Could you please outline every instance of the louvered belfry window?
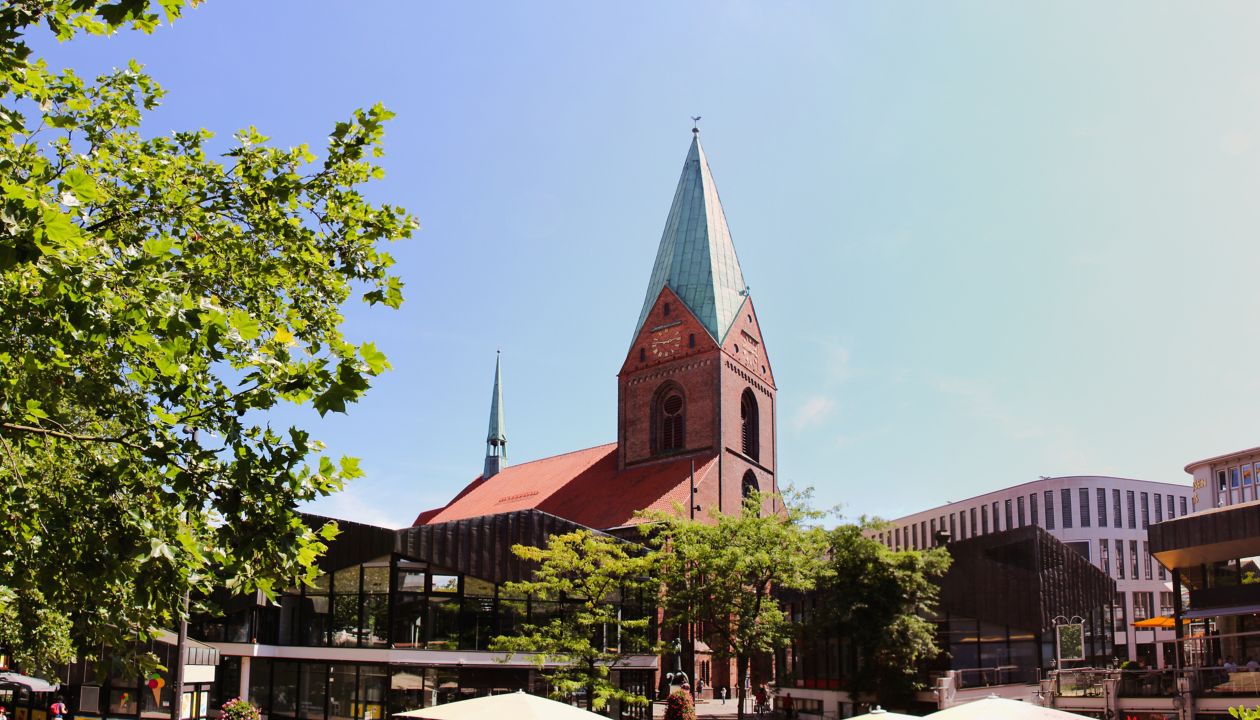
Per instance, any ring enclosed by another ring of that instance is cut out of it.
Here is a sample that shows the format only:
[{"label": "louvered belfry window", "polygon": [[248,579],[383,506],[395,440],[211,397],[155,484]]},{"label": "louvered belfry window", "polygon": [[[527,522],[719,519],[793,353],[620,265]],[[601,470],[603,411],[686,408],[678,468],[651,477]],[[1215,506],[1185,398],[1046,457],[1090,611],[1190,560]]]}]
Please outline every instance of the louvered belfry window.
[{"label": "louvered belfry window", "polygon": [[681,450],[685,447],[685,402],[681,391],[675,387],[667,386],[658,395],[654,410],[655,431],[654,435],[655,453],[663,453]]},{"label": "louvered belfry window", "polygon": [[741,430],[742,450],[745,455],[759,462],[759,407],[751,389],[746,389],[741,398]]}]

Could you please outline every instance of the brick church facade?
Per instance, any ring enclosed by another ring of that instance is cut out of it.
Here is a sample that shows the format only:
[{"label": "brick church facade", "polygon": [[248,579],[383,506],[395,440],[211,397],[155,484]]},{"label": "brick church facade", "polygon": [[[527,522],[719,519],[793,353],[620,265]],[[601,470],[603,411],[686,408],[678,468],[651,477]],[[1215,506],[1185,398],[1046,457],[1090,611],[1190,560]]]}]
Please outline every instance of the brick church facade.
[{"label": "brick church facade", "polygon": [[[754,305],[747,288],[707,160],[697,132],[693,137],[661,239],[633,339],[618,375],[617,442],[514,465],[507,463],[507,437],[498,365],[492,398],[485,470],[445,506],[425,511],[414,522],[418,526],[528,509],[540,510],[587,527],[623,535],[631,534],[642,510],[669,510],[678,504],[703,518],[712,510],[735,513],[750,491],[776,492],[776,385]],[[774,500],[767,500],[766,512],[775,512]]]}]

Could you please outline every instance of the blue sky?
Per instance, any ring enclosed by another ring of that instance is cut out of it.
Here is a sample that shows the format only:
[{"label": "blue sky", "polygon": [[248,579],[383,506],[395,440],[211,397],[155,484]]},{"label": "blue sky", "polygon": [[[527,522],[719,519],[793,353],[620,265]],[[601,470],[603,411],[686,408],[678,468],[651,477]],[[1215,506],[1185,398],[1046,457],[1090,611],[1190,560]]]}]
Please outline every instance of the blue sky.
[{"label": "blue sky", "polygon": [[354,2],[212,0],[156,34],[36,44],[52,63],[91,73],[138,58],[169,92],[163,106],[146,120],[147,133],[204,127],[225,135],[252,123],[279,144],[317,143],[353,109],[380,101],[399,115],[387,129],[386,179],[371,189],[374,199],[405,205],[422,220],[417,238],[394,247],[408,300],[399,312],[347,308],[348,335],[378,341],[395,367],[346,418],[286,412],[276,422],[301,421],[338,454],[360,455],[369,476],[314,509],[348,519],[397,525],[446,500],[481,470],[495,349],[503,349],[510,460],[518,462],[613,440],[616,384],[696,115],[779,383],[780,480],[815,487],[818,503],[888,518],[1045,475],[1104,474],[1182,482],[1187,461],[1260,443],[1252,408],[1260,408],[1260,245],[1257,240],[1260,188],[1260,6],[1126,3]]}]

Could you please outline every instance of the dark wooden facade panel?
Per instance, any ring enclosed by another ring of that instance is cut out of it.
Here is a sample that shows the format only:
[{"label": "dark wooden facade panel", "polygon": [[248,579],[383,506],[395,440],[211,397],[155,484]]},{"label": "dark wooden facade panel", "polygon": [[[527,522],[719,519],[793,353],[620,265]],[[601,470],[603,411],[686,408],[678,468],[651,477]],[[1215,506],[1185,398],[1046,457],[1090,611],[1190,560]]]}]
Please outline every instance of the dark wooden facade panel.
[{"label": "dark wooden facade panel", "polygon": [[1227,558],[1216,558],[1208,546],[1235,543],[1260,542],[1260,501],[1194,514],[1154,524],[1149,527],[1148,534],[1152,554],[1161,555],[1161,559],[1178,558],[1187,561],[1201,562]]},{"label": "dark wooden facade panel", "polygon": [[1038,527],[1030,526],[949,543],[947,548],[955,561],[941,584],[941,610],[955,616],[970,617],[1032,631],[1043,631],[1052,627],[1055,616],[1087,616],[1090,612],[1111,604],[1114,598],[1115,582],[1085,558]]},{"label": "dark wooden facade panel", "polygon": [[531,509],[408,528],[397,532],[397,552],[402,556],[496,583],[524,580],[532,568],[510,551],[513,545],[545,546],[551,536],[588,528],[538,510]]}]

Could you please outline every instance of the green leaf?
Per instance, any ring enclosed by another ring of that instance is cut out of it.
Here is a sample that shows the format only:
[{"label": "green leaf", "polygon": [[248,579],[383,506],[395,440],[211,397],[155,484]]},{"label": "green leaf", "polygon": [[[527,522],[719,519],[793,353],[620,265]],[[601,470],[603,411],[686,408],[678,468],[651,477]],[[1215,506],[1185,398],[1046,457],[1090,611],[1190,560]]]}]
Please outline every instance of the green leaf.
[{"label": "green leaf", "polygon": [[25,417],[28,421],[37,422],[42,419],[46,419],[50,417],[45,411],[41,409],[41,403],[33,399],[28,399],[25,404]]},{"label": "green leaf", "polygon": [[246,312],[238,309],[239,310],[232,310],[229,315],[229,324],[231,328],[235,329],[242,339],[246,341],[251,341],[255,339],[260,335],[261,329],[261,325],[258,320],[253,317]]},{"label": "green leaf", "polygon": [[340,459],[340,472],[343,478],[347,479],[352,479],[362,477],[364,473],[360,468],[360,460],[353,457],[345,456]]},{"label": "green leaf", "polygon": [[384,353],[380,352],[377,348],[374,343],[366,342],[360,348],[360,356],[367,365],[371,374],[376,375],[391,367]]},{"label": "green leaf", "polygon": [[71,220],[69,216],[53,208],[46,208],[43,213],[43,228],[45,236],[48,240],[58,244],[70,244],[80,239],[80,230]]},{"label": "green leaf", "polygon": [[171,254],[174,247],[174,239],[169,236],[164,236],[153,237],[144,241],[142,248],[145,254],[155,257],[159,257]]},{"label": "green leaf", "polygon": [[63,188],[72,191],[79,200],[85,203],[95,202],[99,197],[99,193],[95,180],[83,170],[76,168],[71,168],[61,178]]}]

